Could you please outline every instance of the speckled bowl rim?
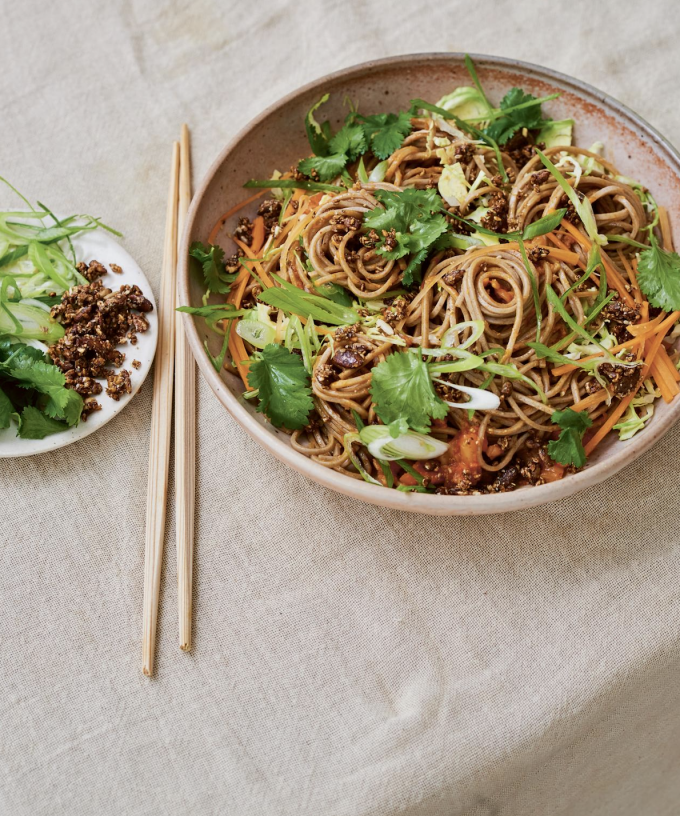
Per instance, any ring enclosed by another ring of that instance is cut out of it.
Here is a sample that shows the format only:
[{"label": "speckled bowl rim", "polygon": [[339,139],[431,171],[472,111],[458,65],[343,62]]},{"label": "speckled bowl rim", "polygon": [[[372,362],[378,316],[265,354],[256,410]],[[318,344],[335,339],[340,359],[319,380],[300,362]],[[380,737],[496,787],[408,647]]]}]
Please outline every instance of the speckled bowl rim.
[{"label": "speckled bowl rim", "polygon": [[[278,459],[310,479],[337,492],[378,506],[433,515],[480,515],[516,511],[562,499],[611,477],[651,448],[680,416],[680,398],[671,404],[667,413],[620,450],[614,450],[583,470],[556,482],[524,488],[505,493],[464,496],[448,496],[399,492],[353,479],[312,461],[292,448],[282,439],[264,429],[230,390],[215,370],[206,354],[192,317],[184,314],[184,325],[192,352],[204,377],[219,400],[246,432]],[[370,74],[386,68],[409,68],[427,63],[462,63],[464,53],[450,52],[405,55],[370,61],[329,74],[303,86],[284,97],[247,124],[226,146],[215,160],[195,193],[187,218],[181,246],[178,273],[178,294],[181,305],[191,305],[189,287],[188,241],[208,186],[235,146],[271,114],[298,97],[315,89],[322,89],[331,82]],[[625,105],[593,86],[551,69],[518,60],[481,54],[472,54],[473,59],[493,68],[524,71],[539,79],[552,80],[571,88],[579,95],[589,97],[600,106],[616,113],[646,135],[655,152],[680,171],[680,154],[658,131]]]}]

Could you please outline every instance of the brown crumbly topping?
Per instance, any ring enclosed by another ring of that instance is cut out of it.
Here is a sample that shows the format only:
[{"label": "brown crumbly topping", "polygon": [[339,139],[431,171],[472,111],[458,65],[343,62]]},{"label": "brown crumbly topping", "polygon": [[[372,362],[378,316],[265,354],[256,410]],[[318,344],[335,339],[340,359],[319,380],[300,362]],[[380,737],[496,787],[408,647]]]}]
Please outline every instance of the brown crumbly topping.
[{"label": "brown crumbly topping", "polygon": [[141,361],[134,359],[131,364],[134,369],[139,370],[141,367]]},{"label": "brown crumbly topping", "polygon": [[461,281],[465,274],[465,268],[460,267],[453,270],[445,273],[442,277],[443,282],[450,286],[455,288],[459,281]]},{"label": "brown crumbly topping", "polygon": [[[144,332],[150,327],[144,314],[154,307],[137,286],[124,285],[117,292],[107,288],[97,279],[88,284],[76,287],[64,295],[60,303],[51,309],[52,317],[65,327],[65,335],[49,348],[49,355],[65,376],[66,386],[86,397],[101,393],[103,389],[97,379],[106,376],[108,380],[107,394],[117,400],[122,393],[130,393],[130,372],[122,371],[117,374],[109,366],[119,367],[126,357],[115,346],[126,340],[136,344],[137,333]],[[92,407],[89,412],[100,409]],[[103,265],[97,264],[96,271]]]},{"label": "brown crumbly topping", "polygon": [[608,324],[609,329],[615,336],[619,342],[624,342],[630,338],[627,327],[632,324],[636,323],[640,317],[640,311],[639,307],[629,307],[624,304],[617,295],[604,308],[601,313],[601,317],[604,322]]},{"label": "brown crumbly topping", "polygon": [[490,492],[507,492],[515,488],[520,478],[520,473],[519,468],[515,465],[510,465],[502,470],[498,475],[489,489]]},{"label": "brown crumbly topping", "polygon": [[395,299],[392,303],[381,311],[382,319],[389,325],[393,327],[405,318],[408,308],[408,301],[404,298],[400,297]]},{"label": "brown crumbly topping", "polygon": [[454,151],[454,163],[459,162],[463,164],[469,163],[473,159],[475,151],[475,145],[467,142],[456,144]]},{"label": "brown crumbly topping", "polygon": [[363,246],[371,248],[375,247],[379,240],[379,236],[377,232],[373,229],[366,235],[362,235],[360,238],[360,242]]},{"label": "brown crumbly topping", "polygon": [[522,128],[501,148],[510,156],[520,170],[535,154],[535,147],[529,134]]},{"label": "brown crumbly topping", "polygon": [[335,330],[334,335],[335,341],[340,344],[345,344],[352,341],[361,330],[361,326],[358,322],[357,324],[342,326]]},{"label": "brown crumbly topping", "polygon": [[107,375],[107,385],[106,392],[109,397],[118,402],[122,394],[131,394],[131,389],[130,374],[126,369],[122,369],[118,372],[112,372]]},{"label": "brown crumbly topping", "polygon": [[598,368],[598,372],[602,375],[609,381],[616,396],[620,397],[624,397],[633,391],[638,384],[640,378],[641,370],[640,366],[628,367],[607,363],[603,363]]},{"label": "brown crumbly topping", "polygon": [[122,274],[123,270],[122,269],[119,265],[115,264],[110,264],[111,271],[117,274]]},{"label": "brown crumbly topping", "polygon": [[316,368],[314,373],[317,380],[322,387],[327,388],[337,377],[337,372],[331,365],[321,365]]},{"label": "brown crumbly topping", "polygon": [[397,243],[396,232],[394,228],[393,228],[388,231],[382,229],[382,235],[384,240],[383,249],[386,251],[391,251],[396,248]]},{"label": "brown crumbly topping", "polygon": [[551,173],[546,169],[542,169],[531,174],[530,178],[530,182],[532,186],[536,189],[547,182],[551,179]]},{"label": "brown crumbly topping", "polygon": [[445,385],[441,383],[434,383],[434,389],[438,396],[447,401],[459,403],[465,403],[469,401],[469,396],[455,388],[453,385]]},{"label": "brown crumbly topping", "polygon": [[240,217],[236,228],[234,234],[237,239],[248,246],[252,245],[252,235],[253,225],[249,218],[245,217]]},{"label": "brown crumbly topping", "polygon": [[76,267],[78,272],[89,281],[92,282],[98,278],[106,274],[106,269],[102,264],[95,260],[92,260],[89,265],[83,262],[78,263]]},{"label": "brown crumbly topping", "polygon": [[546,258],[549,254],[549,248],[540,246],[535,246],[530,249],[528,253],[528,257],[532,262],[536,263]]},{"label": "brown crumbly topping", "polygon": [[347,215],[341,212],[339,212],[332,215],[330,220],[330,224],[336,227],[343,228],[349,231],[356,231],[360,229],[363,223],[360,216],[352,215]]},{"label": "brown crumbly topping", "polygon": [[[82,421],[86,421],[90,414],[101,410],[102,408],[101,404],[97,400],[93,399],[86,399],[84,403],[80,418]],[[100,388],[101,391],[101,385]]]},{"label": "brown crumbly topping", "polygon": [[258,208],[257,214],[263,217],[265,229],[265,236],[269,235],[273,228],[278,222],[282,205],[276,198],[264,199]]},{"label": "brown crumbly topping", "polygon": [[495,232],[506,232],[508,225],[507,217],[508,215],[508,202],[507,197],[502,191],[492,193],[489,197],[489,211],[482,217],[481,222],[482,226]]}]

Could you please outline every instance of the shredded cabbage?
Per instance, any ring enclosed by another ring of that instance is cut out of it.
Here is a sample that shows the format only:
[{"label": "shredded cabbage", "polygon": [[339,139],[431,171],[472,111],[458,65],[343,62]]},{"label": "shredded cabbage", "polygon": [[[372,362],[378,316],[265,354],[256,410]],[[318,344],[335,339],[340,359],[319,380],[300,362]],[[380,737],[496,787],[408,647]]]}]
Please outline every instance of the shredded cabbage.
[{"label": "shredded cabbage", "polygon": [[455,89],[452,93],[444,96],[436,103],[437,107],[442,108],[454,114],[462,119],[473,119],[478,120],[491,114],[494,110],[488,104],[484,97],[476,87],[464,86]]}]

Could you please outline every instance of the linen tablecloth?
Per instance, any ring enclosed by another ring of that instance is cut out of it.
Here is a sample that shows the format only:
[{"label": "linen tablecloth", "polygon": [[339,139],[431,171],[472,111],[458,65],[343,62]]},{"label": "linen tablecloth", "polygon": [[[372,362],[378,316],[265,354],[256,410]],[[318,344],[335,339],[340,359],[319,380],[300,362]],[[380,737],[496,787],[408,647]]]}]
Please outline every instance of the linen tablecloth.
[{"label": "linen tablecloth", "polygon": [[[680,578],[677,524],[680,427],[612,480],[563,502],[517,514],[482,518],[429,518],[365,506],[318,487],[278,463],[240,430],[199,377],[195,648],[188,656],[177,649],[174,528],[170,509],[155,679],[140,675],[143,547],[151,387],[149,382],[130,406],[97,434],[64,450],[30,459],[0,462],[0,810],[1,816],[122,816],[204,814],[339,816],[547,816],[657,816],[680,813]],[[573,74],[623,100],[674,141],[679,141],[677,9],[673,2],[406,2],[158,2],[133,0],[105,3],[3,1],[0,31],[0,172],[28,195],[62,212],[91,212],[118,227],[158,293],[170,146],[183,120],[191,124],[196,183],[229,137],[269,103],[317,76],[374,57],[433,50],[466,50],[513,56]]]}]

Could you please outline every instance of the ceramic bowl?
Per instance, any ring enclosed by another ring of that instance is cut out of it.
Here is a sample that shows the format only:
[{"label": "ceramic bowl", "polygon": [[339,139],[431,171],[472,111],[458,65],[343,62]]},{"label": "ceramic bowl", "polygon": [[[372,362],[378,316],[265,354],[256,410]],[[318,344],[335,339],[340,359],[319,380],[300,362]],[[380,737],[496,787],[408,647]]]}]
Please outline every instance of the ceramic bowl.
[{"label": "ceramic bowl", "polygon": [[[359,103],[361,109],[373,113],[407,108],[411,99],[418,97],[434,101],[460,84],[470,84],[461,54],[418,54],[370,62],[326,76],[290,94],[252,121],[224,148],[201,183],[190,207],[180,255],[179,296],[182,305],[199,305],[204,288],[189,266],[187,251],[192,241],[204,241],[220,216],[252,193],[242,187],[249,178],[269,178],[274,169],[286,170],[309,151],[303,125],[304,114],[324,92],[332,95],[323,112],[337,128],[347,114],[343,102],[346,96]],[[649,449],[673,424],[680,413],[680,400],[660,405],[646,429],[627,442],[611,439],[601,445],[583,470],[551,484],[522,488],[512,492],[474,496],[446,496],[400,492],[368,484],[319,465],[291,448],[286,434],[279,431],[241,397],[241,380],[225,371],[218,375],[204,351],[204,340],[215,354],[221,345],[202,320],[183,315],[189,342],[204,377],[222,404],[254,439],[279,459],[312,480],[348,496],[380,506],[435,515],[474,515],[518,510],[563,498],[608,478]],[[633,112],[603,92],[567,76],[541,67],[504,58],[473,55],[481,82],[492,100],[499,100],[512,86],[519,86],[538,97],[560,91],[561,97],[544,105],[545,112],[554,119],[571,118],[576,119],[576,143],[585,147],[598,140],[606,144],[606,155],[623,173],[642,180],[652,189],[659,203],[667,206],[674,230],[680,235],[680,155],[660,134]],[[234,251],[224,230],[218,238],[229,254]]]}]

